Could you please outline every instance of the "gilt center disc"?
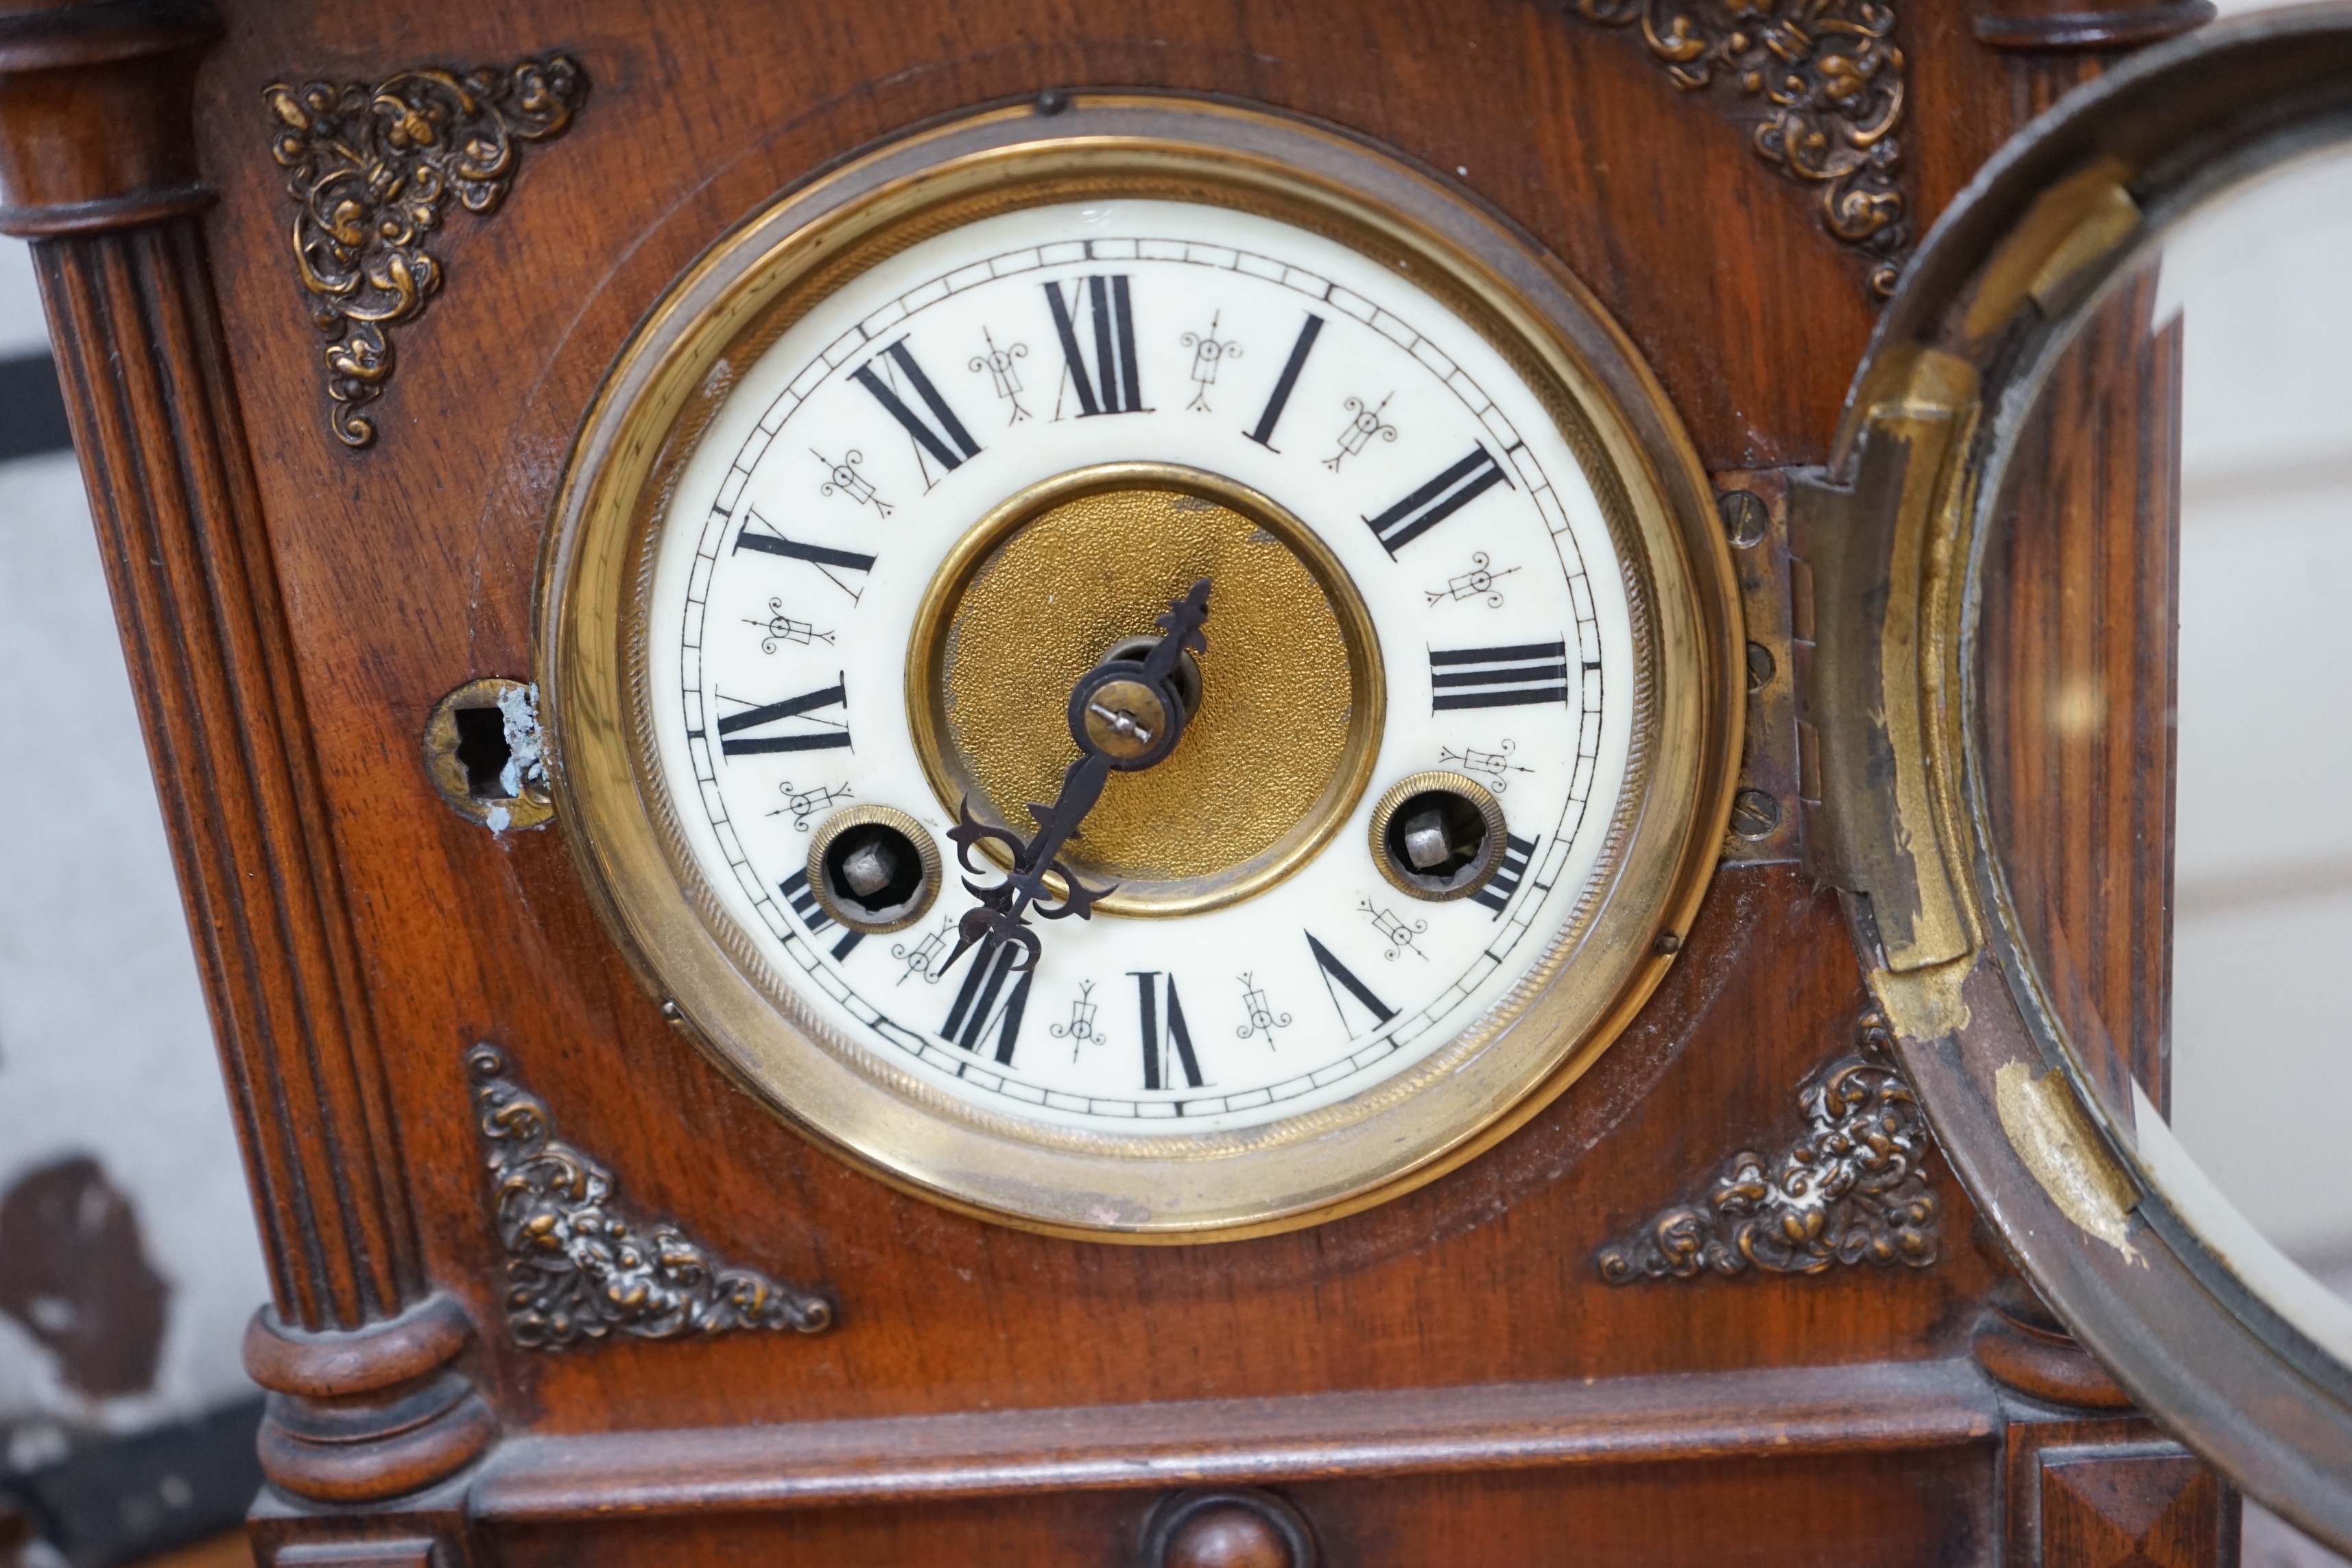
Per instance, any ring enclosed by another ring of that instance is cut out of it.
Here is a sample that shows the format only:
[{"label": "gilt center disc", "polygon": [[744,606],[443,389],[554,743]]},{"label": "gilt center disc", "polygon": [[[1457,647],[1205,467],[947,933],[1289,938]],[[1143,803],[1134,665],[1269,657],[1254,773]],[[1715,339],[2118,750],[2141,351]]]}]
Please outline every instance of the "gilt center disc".
[{"label": "gilt center disc", "polygon": [[1063,859],[1091,885],[1119,884],[1098,910],[1133,916],[1175,915],[1233,902],[1275,884],[1315,852],[1352,812],[1370,776],[1385,703],[1370,616],[1336,560],[1309,530],[1264,495],[1213,474],[1163,464],[1112,464],[1067,473],[1017,494],[973,527],[940,568],[919,611],[907,679],[918,748],[931,783],[951,815],[967,797],[976,816],[1025,836],[1035,828],[1029,804],[1054,802],[1078,750],[1068,731],[1068,696],[1077,681],[1123,639],[1159,635],[1155,621],[1202,576],[1213,582],[1200,701],[1171,755],[1143,772],[1114,773]]}]

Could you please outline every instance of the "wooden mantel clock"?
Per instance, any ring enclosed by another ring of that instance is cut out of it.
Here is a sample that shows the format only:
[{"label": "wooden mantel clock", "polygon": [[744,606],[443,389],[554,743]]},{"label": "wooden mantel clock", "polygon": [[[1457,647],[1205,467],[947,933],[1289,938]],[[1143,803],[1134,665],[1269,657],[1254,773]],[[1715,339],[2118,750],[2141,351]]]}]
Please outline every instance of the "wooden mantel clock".
[{"label": "wooden mantel clock", "polygon": [[[2144,1016],[2146,975],[2032,916],[2037,879],[2092,853],[2053,823],[2056,772],[1971,773],[2010,688],[1958,698],[2048,594],[2029,547],[2054,529],[2113,564],[2162,558],[2173,505],[2160,421],[2093,496],[2011,437],[2048,356],[2118,308],[2110,279],[2201,181],[2352,116],[2352,16],[2315,12],[2124,56],[2203,21],[2204,0],[2042,6],[2025,0],[1528,0],[1060,8],[1038,5],[319,7],[92,0],[0,13],[0,226],[32,237],[274,1272],[246,1355],[271,1398],[254,1538],[267,1564],[1099,1563],[2232,1563],[2240,1486],[2320,1534],[2352,1540],[2347,1380],[2247,1301],[2111,1132],[2100,1074],[2163,1098],[2160,1058],[2085,1039],[2042,970],[2075,961],[2109,1021]],[[2164,406],[2176,384],[2125,333],[2092,378],[2109,415]],[[2101,878],[2098,931],[2138,929],[2161,864]],[[2118,712],[2159,722],[2169,667],[2124,660]]]}]

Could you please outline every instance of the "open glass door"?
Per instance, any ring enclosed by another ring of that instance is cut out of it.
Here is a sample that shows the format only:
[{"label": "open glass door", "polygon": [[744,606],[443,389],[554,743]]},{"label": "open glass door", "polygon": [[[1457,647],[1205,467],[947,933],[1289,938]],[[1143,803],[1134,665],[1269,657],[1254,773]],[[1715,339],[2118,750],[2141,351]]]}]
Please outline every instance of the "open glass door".
[{"label": "open glass door", "polygon": [[2269,13],[2143,56],[2059,106],[1991,163],[1931,235],[1858,374],[1832,472],[1796,508],[1809,854],[1847,897],[1857,944],[1942,1142],[2041,1292],[2139,1401],[2264,1503],[2342,1550],[2352,1551],[2352,1187],[2339,1152],[2352,1139],[2352,6]]}]

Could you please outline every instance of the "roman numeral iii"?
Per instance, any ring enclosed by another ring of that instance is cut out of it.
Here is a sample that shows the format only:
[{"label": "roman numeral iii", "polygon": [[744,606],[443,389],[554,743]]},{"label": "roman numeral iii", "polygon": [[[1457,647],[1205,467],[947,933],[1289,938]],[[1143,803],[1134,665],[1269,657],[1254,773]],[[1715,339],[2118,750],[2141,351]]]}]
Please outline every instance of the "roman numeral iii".
[{"label": "roman numeral iii", "polygon": [[[776,702],[751,707],[718,721],[723,754],[732,756],[846,748],[852,744],[845,721],[845,686],[838,679],[835,685]],[[804,728],[782,734],[747,735],[743,732],[782,723],[797,720]],[[824,715],[819,710],[830,707],[844,707],[845,718],[837,720]]]},{"label": "roman numeral iii", "polygon": [[[1066,300],[1062,283],[1043,284],[1064,354],[1066,367],[1079,404],[1079,417],[1143,411],[1128,275],[1091,275],[1071,281]],[[1091,367],[1083,343],[1091,342]]]},{"label": "roman numeral iii", "polygon": [[922,449],[950,472],[982,450],[911,354],[903,338],[886,346],[877,359],[887,358],[932,417],[928,423],[875,370],[871,360],[853,373],[851,379],[866,388]]},{"label": "roman numeral iii", "polygon": [[1503,468],[1481,442],[1468,455],[1375,517],[1363,520],[1393,559],[1400,549],[1448,518],[1497,483],[1515,489]]},{"label": "roman numeral iii", "polygon": [[1496,919],[1500,918],[1528,868],[1537,842],[1507,833],[1507,845],[1501,862],[1486,883],[1471,896],[1471,901],[1490,909]]},{"label": "roman numeral iii", "polygon": [[[1197,1089],[1204,1083],[1172,976],[1160,972],[1130,972],[1139,982],[1139,1003],[1144,1089],[1150,1090],[1175,1087],[1174,1073],[1181,1070],[1185,1084]],[[1161,1000],[1164,994],[1164,1031]]]},{"label": "roman numeral iii", "polygon": [[1564,641],[1552,643],[1451,650],[1432,650],[1429,655],[1433,711],[1565,702],[1567,694]]}]

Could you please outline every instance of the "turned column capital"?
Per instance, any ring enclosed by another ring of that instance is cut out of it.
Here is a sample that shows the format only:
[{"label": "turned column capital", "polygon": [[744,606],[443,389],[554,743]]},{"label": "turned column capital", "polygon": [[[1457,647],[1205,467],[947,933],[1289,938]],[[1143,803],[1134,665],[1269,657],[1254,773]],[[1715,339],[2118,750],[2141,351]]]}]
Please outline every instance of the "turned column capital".
[{"label": "turned column capital", "polygon": [[190,0],[0,0],[0,232],[29,237],[95,232],[147,223],[195,210],[211,201],[196,174],[191,110],[194,73],[201,54],[222,32],[209,6]]}]

